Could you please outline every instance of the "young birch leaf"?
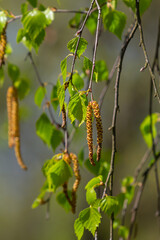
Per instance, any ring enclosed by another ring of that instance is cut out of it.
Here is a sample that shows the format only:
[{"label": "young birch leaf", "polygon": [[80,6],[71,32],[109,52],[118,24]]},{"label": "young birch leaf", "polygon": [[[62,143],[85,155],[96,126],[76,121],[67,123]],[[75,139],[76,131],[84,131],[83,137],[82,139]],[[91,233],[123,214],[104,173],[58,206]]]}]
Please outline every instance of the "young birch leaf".
[{"label": "young birch leaf", "polygon": [[122,12],[116,10],[112,10],[110,11],[106,14],[106,15],[104,19],[104,24],[105,28],[114,34],[115,34],[120,40],[126,23],[126,15]]},{"label": "young birch leaf", "polygon": [[47,191],[48,192],[49,192],[48,183],[47,181],[46,181],[41,189],[41,193],[40,193],[33,203],[32,206],[33,209],[37,207],[41,204],[42,200],[44,197]]},{"label": "young birch leaf", "polygon": [[94,188],[99,186],[103,184],[102,179],[103,181],[101,174],[100,176],[92,178],[87,184],[85,187],[86,190],[90,189],[94,189]]},{"label": "young birch leaf", "polygon": [[49,146],[50,146],[51,139],[52,135],[53,127],[49,119],[45,113],[43,113],[37,121],[36,124],[36,132],[39,137]]},{"label": "young birch leaf", "polygon": [[50,179],[52,186],[52,187],[54,191],[60,186],[66,182],[73,175],[71,167],[63,160],[63,159],[59,161],[52,166],[50,168],[48,171],[48,175]]},{"label": "young birch leaf", "polygon": [[35,104],[40,108],[43,100],[45,96],[46,92],[46,88],[42,87],[41,85],[37,90],[34,97]]},{"label": "young birch leaf", "polygon": [[[56,199],[57,201],[65,210],[67,212],[71,211],[71,206],[66,198],[65,194],[62,192],[61,192],[57,194]],[[71,199],[71,191],[68,191],[68,194]]]},{"label": "young birch leaf", "polygon": [[[77,52],[77,55],[80,59],[80,57],[85,51],[87,47],[88,43],[84,38],[80,38],[80,39]],[[70,52],[74,54],[75,52],[78,41],[79,38],[77,37],[73,39],[68,42],[67,47],[68,48]]]},{"label": "young birch leaf", "polygon": [[79,219],[84,227],[89,230],[92,234],[93,235],[94,235],[96,230],[100,223],[101,215],[98,211],[98,209],[93,207],[88,207],[90,208],[87,208],[80,212],[79,217]]},{"label": "young birch leaf", "polygon": [[52,89],[51,96],[50,100],[51,98],[51,103],[55,111],[56,111],[59,104],[57,93],[57,86],[55,85]]},{"label": "young birch leaf", "polygon": [[129,230],[127,227],[123,226],[119,226],[118,231],[118,235],[124,239],[127,239],[128,238]]},{"label": "young birch leaf", "polygon": [[63,80],[65,83],[67,72],[67,58],[66,58],[62,60],[60,65],[62,74]]},{"label": "young birch leaf", "polygon": [[9,63],[8,64],[8,74],[11,79],[12,79],[13,83],[18,79],[20,75],[20,71],[18,67],[16,65]]},{"label": "young birch leaf", "polygon": [[69,116],[71,120],[72,123],[76,118],[79,121],[80,125],[84,122],[86,116],[86,112],[87,100],[85,95],[75,94],[73,97],[72,96],[68,105]]},{"label": "young birch leaf", "polygon": [[43,11],[44,16],[45,14],[46,20],[46,24],[47,26],[51,24],[54,19],[54,15],[53,11],[49,8],[47,8],[47,9]]},{"label": "young birch leaf", "polygon": [[72,82],[74,86],[75,86],[77,90],[81,90],[84,86],[84,81],[83,80],[78,73],[74,73],[76,74],[73,74],[72,78]]},{"label": "young birch leaf", "polygon": [[20,100],[24,99],[25,96],[27,96],[30,90],[30,86],[28,80],[24,79],[25,78],[22,78],[18,79],[18,80],[14,82],[14,86],[15,86],[18,92],[18,96]]},{"label": "young birch leaf", "polygon": [[0,35],[6,25],[7,21],[7,19],[6,14],[2,11],[0,11]]},{"label": "young birch leaf", "polygon": [[28,3],[26,2],[27,3],[23,3],[21,6],[21,11],[22,15],[26,14],[28,10]]},{"label": "young birch leaf", "polygon": [[62,141],[63,137],[63,135],[61,131],[57,129],[53,126],[53,130],[51,138],[51,142],[50,140],[51,144],[51,146],[53,150],[54,152],[58,146],[59,146]]},{"label": "young birch leaf", "polygon": [[119,202],[117,198],[112,196],[108,196],[104,197],[101,201],[100,206],[101,210],[108,214],[108,216],[111,216],[112,212],[113,213],[116,215],[118,213],[119,209]]},{"label": "young birch leaf", "polygon": [[[144,15],[143,14],[149,7],[152,1],[153,0],[141,0],[139,3],[139,7],[140,15]],[[136,4],[135,0],[123,0],[124,3],[133,10],[134,13],[136,10]]]},{"label": "young birch leaf", "polygon": [[95,201],[97,198],[95,190],[92,188],[91,189],[87,189],[86,194],[86,200],[89,205],[92,205]]},{"label": "young birch leaf", "polygon": [[35,8],[37,5],[37,0],[27,0],[32,6],[33,7]]},{"label": "young birch leaf", "polygon": [[75,221],[74,226],[75,233],[78,239],[79,240],[81,240],[82,237],[84,232],[84,227],[80,219],[78,217]]},{"label": "young birch leaf", "polygon": [[65,90],[64,85],[61,85],[60,82],[59,80],[57,86],[58,86],[57,90],[57,94],[60,106],[60,113],[63,106],[65,98]]},{"label": "young birch leaf", "polygon": [[101,61],[97,61],[95,67],[95,72],[96,72],[98,76],[97,75],[98,79],[98,82],[102,81],[106,81],[108,78],[108,70],[106,64],[107,63],[103,60],[99,60]]},{"label": "young birch leaf", "polygon": [[[144,139],[149,148],[152,147],[152,138],[150,126],[151,125],[151,121],[150,116],[147,116],[141,124],[140,127],[141,132]],[[157,113],[153,113],[152,116],[152,124],[153,138],[155,138],[157,134],[156,128],[155,124],[156,124],[158,119],[158,115]]]}]

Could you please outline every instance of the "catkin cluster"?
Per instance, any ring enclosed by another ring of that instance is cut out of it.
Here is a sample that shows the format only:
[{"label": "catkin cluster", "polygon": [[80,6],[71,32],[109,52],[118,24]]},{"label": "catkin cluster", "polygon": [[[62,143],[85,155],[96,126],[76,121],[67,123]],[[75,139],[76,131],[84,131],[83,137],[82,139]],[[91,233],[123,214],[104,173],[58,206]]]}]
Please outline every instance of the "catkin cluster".
[{"label": "catkin cluster", "polygon": [[101,156],[101,152],[103,139],[103,135],[102,120],[101,118],[99,106],[97,102],[96,101],[92,101],[91,103],[90,101],[87,107],[86,127],[87,129],[87,139],[89,151],[89,159],[92,165],[95,165],[93,158],[93,138],[92,131],[93,133],[92,124],[92,114],[93,112],[96,120],[97,136],[97,161],[99,161]]},{"label": "catkin cluster", "polygon": [[10,148],[13,147],[14,147],[15,151],[15,156],[16,154],[17,161],[21,168],[25,170],[27,169],[26,165],[24,164],[21,156],[20,147],[20,139],[19,120],[19,107],[18,102],[17,91],[15,87],[9,87],[7,93],[7,103],[8,121],[8,144]]},{"label": "catkin cluster", "polygon": [[78,161],[77,156],[73,153],[67,154],[69,153],[64,153],[63,156],[64,161],[68,163],[69,164],[71,164],[71,160],[73,165],[73,170],[75,177],[75,181],[72,188],[71,197],[68,195],[68,183],[66,182],[64,183],[62,187],[63,187],[63,193],[64,193],[67,200],[71,206],[72,208],[72,212],[75,213],[76,207],[76,194],[81,178],[80,174]]},{"label": "catkin cluster", "polygon": [[0,36],[0,69],[4,63],[4,58],[6,47],[7,42],[6,31],[6,26],[3,30],[3,31]]}]

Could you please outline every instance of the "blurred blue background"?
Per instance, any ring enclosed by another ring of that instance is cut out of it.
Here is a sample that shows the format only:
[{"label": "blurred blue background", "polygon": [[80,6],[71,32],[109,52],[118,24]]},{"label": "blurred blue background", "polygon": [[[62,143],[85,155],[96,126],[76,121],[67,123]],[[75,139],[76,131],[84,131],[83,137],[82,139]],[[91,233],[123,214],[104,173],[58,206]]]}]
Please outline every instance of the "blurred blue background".
[{"label": "blurred blue background", "polygon": [[[46,205],[33,210],[31,208],[32,202],[39,193],[39,191],[43,184],[44,180],[41,170],[44,161],[52,157],[53,153],[37,136],[35,132],[35,122],[41,114],[42,110],[37,108],[34,103],[34,95],[36,90],[39,85],[29,59],[25,60],[28,51],[20,44],[17,45],[16,40],[17,31],[21,26],[20,19],[8,25],[7,31],[7,37],[13,49],[13,53],[9,57],[8,61],[17,65],[20,67],[22,75],[30,80],[31,92],[20,104],[23,109],[23,117],[21,123],[21,149],[24,160],[28,167],[28,172],[23,172],[17,165],[13,150],[8,148],[7,133],[6,89],[11,84],[6,71],[4,87],[0,90],[0,206],[0,239],[9,240],[18,240],[22,239],[39,240],[63,239],[67,240],[76,239],[73,228],[73,224],[80,210],[87,206],[84,187],[92,175],[88,173],[86,169],[81,168],[82,180],[78,194],[77,213],[73,216],[72,212],[67,214],[57,203],[54,196],[50,203],[50,218],[46,221]],[[139,128],[140,124],[148,113],[149,95],[149,75],[147,70],[142,73],[138,70],[144,65],[144,58],[142,50],[139,46],[139,35],[138,30],[129,46],[124,59],[120,90],[120,112],[118,115],[117,139],[118,137],[118,157],[116,162],[114,194],[119,193],[120,191],[121,180],[126,176],[133,175],[136,167],[147,148],[142,138]],[[66,45],[69,40],[73,38],[75,30],[69,28],[67,22],[74,14],[68,14],[56,13],[54,22],[47,30],[46,39],[40,48],[38,56],[34,53],[34,58],[43,81],[55,83],[60,72],[60,62],[68,53]],[[159,228],[159,223],[155,215],[157,203],[157,198],[154,171],[148,179],[141,203],[137,221],[138,231],[137,240],[160,239]],[[142,21],[144,29],[144,35],[151,63],[154,55],[157,33],[160,4],[159,0],[154,0],[149,9],[144,15]],[[108,69],[110,70],[118,53],[121,46],[122,42],[109,32],[103,32],[100,39],[97,56],[97,60],[104,59],[107,63]],[[111,148],[111,134],[108,130],[111,124],[112,112],[114,96],[114,80],[111,85],[104,101],[102,112],[104,131],[104,147],[106,150]],[[89,6],[90,1],[72,1],[60,0],[61,5],[58,6],[57,1],[45,0],[41,0],[40,2],[46,6],[75,10],[81,8]],[[0,0],[0,7],[11,11],[16,15],[20,15],[20,5],[24,2],[17,0],[8,0],[6,1]],[[81,128],[81,134],[75,136],[69,150],[79,153],[79,146],[82,146],[86,140],[85,126]],[[86,56],[91,57],[94,40],[94,36],[85,29],[83,35],[89,43]],[[118,9],[125,12],[128,16],[127,25],[128,27],[133,20],[132,13],[124,6],[123,2],[118,0]],[[101,228],[100,239],[108,239],[108,220],[105,216]],[[101,83],[98,88],[94,85],[94,89],[97,99],[105,83]],[[155,98],[154,103],[154,112],[159,111],[159,107]],[[83,239],[92,239],[90,235],[85,235]],[[57,149],[56,153],[62,150]],[[7,66],[3,68],[7,71]]]}]

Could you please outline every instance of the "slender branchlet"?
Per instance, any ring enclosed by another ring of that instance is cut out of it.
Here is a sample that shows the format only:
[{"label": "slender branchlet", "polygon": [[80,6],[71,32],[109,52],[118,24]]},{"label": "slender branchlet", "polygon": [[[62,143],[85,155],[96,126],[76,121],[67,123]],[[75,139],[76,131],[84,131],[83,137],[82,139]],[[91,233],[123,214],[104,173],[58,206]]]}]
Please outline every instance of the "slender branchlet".
[{"label": "slender branchlet", "polygon": [[6,29],[7,23],[6,25],[2,32],[0,36],[0,69],[4,63],[5,65],[4,57],[6,48],[7,40],[6,33]]},{"label": "slender branchlet", "polygon": [[102,120],[101,118],[99,106],[97,102],[95,101],[93,101],[92,104],[92,106],[95,118],[96,118],[96,122],[97,134],[97,146],[98,144],[97,151],[97,161],[99,161],[101,156],[101,152],[103,139],[103,135]]}]

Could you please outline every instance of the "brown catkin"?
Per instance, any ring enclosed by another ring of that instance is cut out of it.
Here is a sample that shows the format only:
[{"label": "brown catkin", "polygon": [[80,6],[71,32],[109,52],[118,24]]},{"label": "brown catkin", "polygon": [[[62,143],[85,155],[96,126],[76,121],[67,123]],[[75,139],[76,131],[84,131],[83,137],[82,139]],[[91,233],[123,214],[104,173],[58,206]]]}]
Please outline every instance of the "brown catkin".
[{"label": "brown catkin", "polygon": [[27,170],[27,168],[22,159],[20,149],[20,139],[19,120],[19,111],[18,96],[17,91],[15,87],[9,87],[7,93],[7,102],[8,120],[8,141],[9,147],[13,147],[14,146],[16,158],[18,163],[22,169]]},{"label": "brown catkin", "polygon": [[92,131],[93,133],[92,124],[92,104],[90,101],[87,107],[86,125],[87,131],[87,140],[89,152],[89,159],[92,165],[95,165],[93,158],[93,140]]},{"label": "brown catkin", "polygon": [[14,87],[9,87],[7,91],[7,104],[8,120],[8,144],[10,148],[14,146],[14,138],[12,130],[12,101],[14,93]]},{"label": "brown catkin", "polygon": [[67,200],[71,206],[72,208],[72,202],[68,194],[68,184],[69,183],[65,182],[62,187],[63,187],[63,193],[64,193]]},{"label": "brown catkin", "polygon": [[101,118],[99,106],[97,102],[95,101],[93,101],[92,104],[92,106],[95,118],[96,118],[96,122],[97,134],[97,146],[98,144],[97,151],[97,161],[99,161],[101,156],[102,145],[103,139],[103,135],[102,120]]},{"label": "brown catkin", "polygon": [[65,105],[63,104],[62,108],[61,112],[62,110],[62,123],[61,127],[64,128],[65,128],[66,124],[66,114]]},{"label": "brown catkin", "polygon": [[72,188],[72,212],[75,213],[76,207],[76,194],[81,178],[80,174],[78,161],[77,157],[74,153],[70,153],[70,156],[72,160],[73,165],[73,169],[75,177],[76,178]]},{"label": "brown catkin", "polygon": [[20,147],[20,138],[19,137],[15,137],[15,145],[14,150],[15,148],[15,153],[17,160],[18,163],[22,169],[27,170],[27,167],[24,163],[21,156]]},{"label": "brown catkin", "polygon": [[0,36],[0,69],[2,66],[5,62],[4,63],[4,58],[6,47],[7,42],[6,31],[6,26],[8,25],[6,25],[2,32]]},{"label": "brown catkin", "polygon": [[70,165],[71,163],[71,157],[70,156],[66,151],[63,155],[63,159],[66,163]]}]

